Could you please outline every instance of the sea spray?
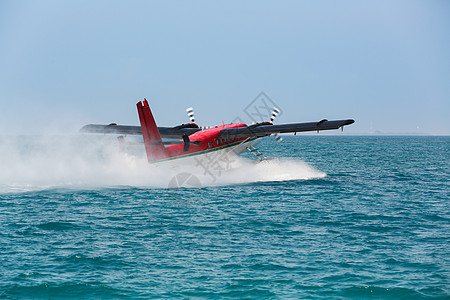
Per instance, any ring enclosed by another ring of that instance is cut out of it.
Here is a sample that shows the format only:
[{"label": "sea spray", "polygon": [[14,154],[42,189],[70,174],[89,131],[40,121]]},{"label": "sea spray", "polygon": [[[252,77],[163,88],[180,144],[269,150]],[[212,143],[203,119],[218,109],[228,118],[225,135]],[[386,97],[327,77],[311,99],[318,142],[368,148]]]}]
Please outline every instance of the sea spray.
[{"label": "sea spray", "polygon": [[[213,167],[209,170],[202,169],[196,161],[196,156],[192,157],[191,163],[182,162],[177,159],[162,163],[149,164],[145,157],[143,146],[136,142],[128,144],[126,151],[121,151],[116,138],[110,136],[70,135],[63,136],[50,135],[52,136],[16,136],[4,137],[0,139],[0,192],[36,190],[58,187],[64,187],[89,188],[127,186],[164,188],[181,186],[194,187],[216,186],[264,181],[276,181],[309,179],[325,177],[324,173],[317,170],[301,160],[273,159],[260,162],[240,157],[234,157],[232,166],[218,170]],[[191,178],[195,178],[195,184],[188,184],[180,185],[180,178]],[[177,184],[172,185],[175,177]]]}]

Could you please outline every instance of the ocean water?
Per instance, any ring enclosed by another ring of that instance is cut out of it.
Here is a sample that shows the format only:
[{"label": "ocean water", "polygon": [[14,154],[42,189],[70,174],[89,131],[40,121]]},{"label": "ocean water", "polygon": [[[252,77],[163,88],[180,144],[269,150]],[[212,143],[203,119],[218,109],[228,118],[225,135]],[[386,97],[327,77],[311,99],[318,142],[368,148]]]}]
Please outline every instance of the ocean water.
[{"label": "ocean water", "polygon": [[148,165],[138,149],[128,155],[118,151],[113,139],[89,136],[49,137],[0,137],[0,298],[95,299],[203,298],[212,299],[235,298],[258,299],[450,299],[450,137],[426,137],[326,136],[288,136],[278,145],[273,138],[265,138],[257,148],[272,159],[261,163],[248,162],[253,156],[248,152],[233,169],[211,163],[188,169]]}]

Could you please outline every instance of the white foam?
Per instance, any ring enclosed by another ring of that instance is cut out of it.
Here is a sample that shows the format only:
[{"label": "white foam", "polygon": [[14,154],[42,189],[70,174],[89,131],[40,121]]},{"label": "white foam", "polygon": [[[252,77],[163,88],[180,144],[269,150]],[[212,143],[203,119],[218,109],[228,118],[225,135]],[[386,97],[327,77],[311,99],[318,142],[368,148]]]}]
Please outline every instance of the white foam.
[{"label": "white foam", "polygon": [[231,169],[218,179],[218,184],[231,184],[268,181],[306,180],[309,179],[323,178],[327,175],[320,171],[300,160],[286,159],[275,159],[265,160],[261,162],[256,162],[250,161],[240,158],[241,166]]},{"label": "white foam", "polygon": [[276,181],[310,179],[324,177],[325,173],[317,170],[303,161],[282,159],[269,160],[258,163],[239,157],[234,158],[232,167],[217,169],[211,165],[205,169],[198,164],[179,165],[177,160],[162,164],[148,164],[143,151],[143,146],[136,146],[128,147],[134,154],[120,152],[117,141],[114,137],[104,136],[81,135],[75,136],[4,137],[0,138],[0,192],[17,192],[58,187],[79,188],[113,187],[124,186],[165,188],[176,185],[198,187],[237,184],[265,181]]}]

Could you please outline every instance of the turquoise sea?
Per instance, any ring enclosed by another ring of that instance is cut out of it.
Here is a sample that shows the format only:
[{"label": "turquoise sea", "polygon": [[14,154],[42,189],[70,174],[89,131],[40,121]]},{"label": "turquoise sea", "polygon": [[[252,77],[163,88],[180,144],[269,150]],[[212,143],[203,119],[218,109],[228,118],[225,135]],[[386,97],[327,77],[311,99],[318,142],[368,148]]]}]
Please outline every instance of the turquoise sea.
[{"label": "turquoise sea", "polygon": [[[117,152],[113,140],[99,141],[93,137],[1,137],[0,145],[0,298],[11,299],[123,299],[176,298],[221,299],[235,298],[262,299],[450,299],[450,137],[412,136],[332,136],[319,135],[287,136],[282,143],[266,137],[257,148],[266,155],[275,159],[258,164],[245,162],[252,159],[250,152],[244,156],[243,166],[235,170],[201,169],[200,173],[167,169],[150,166],[143,159]],[[167,188],[176,174],[191,174],[196,181],[179,188]]]}]

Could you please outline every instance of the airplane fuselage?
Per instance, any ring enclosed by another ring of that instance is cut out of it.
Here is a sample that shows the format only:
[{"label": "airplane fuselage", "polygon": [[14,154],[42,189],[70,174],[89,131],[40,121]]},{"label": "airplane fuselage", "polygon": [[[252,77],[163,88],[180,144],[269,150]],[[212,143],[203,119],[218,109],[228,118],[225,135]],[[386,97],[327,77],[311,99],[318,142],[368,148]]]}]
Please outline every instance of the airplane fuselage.
[{"label": "airplane fuselage", "polygon": [[[247,149],[241,146],[257,139],[255,138],[219,138],[219,133],[224,129],[244,127],[248,125],[241,123],[230,123],[199,131],[189,136],[191,143],[188,151],[184,151],[184,145],[178,144],[166,146],[166,150],[167,158],[171,158],[185,156],[190,156],[194,154],[199,154],[226,149],[237,154],[241,153]],[[194,142],[200,143],[198,145]]]}]

